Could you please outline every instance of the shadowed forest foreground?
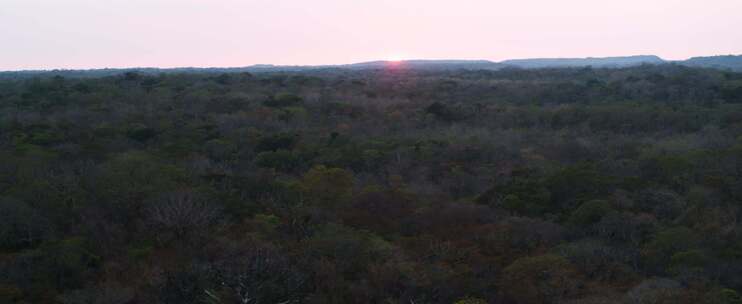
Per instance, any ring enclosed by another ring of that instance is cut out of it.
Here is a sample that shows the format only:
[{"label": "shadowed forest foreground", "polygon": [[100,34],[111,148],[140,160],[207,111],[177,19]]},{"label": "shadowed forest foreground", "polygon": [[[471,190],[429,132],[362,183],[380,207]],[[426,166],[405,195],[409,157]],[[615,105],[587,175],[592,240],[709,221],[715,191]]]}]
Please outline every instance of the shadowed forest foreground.
[{"label": "shadowed forest foreground", "polygon": [[154,76],[133,72],[101,78],[42,77],[0,80],[0,303],[126,304],[131,303],[387,303],[414,304],[555,303],[590,304],[633,303],[742,304],[742,73],[666,65],[613,69],[556,69],[480,71],[427,71],[394,68],[362,71],[322,70],[299,73],[189,73]]}]

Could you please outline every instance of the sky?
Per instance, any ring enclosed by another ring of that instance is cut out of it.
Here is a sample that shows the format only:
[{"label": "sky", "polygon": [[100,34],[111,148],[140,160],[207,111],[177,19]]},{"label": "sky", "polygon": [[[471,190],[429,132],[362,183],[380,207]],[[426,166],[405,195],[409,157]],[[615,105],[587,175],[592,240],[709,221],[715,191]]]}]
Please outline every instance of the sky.
[{"label": "sky", "polygon": [[742,54],[742,0],[448,0],[80,0],[0,0],[0,70],[147,67],[225,67],[258,64],[304,65],[339,64],[378,60],[423,59],[480,59],[495,60],[542,57],[591,57],[653,54],[668,59],[683,59],[694,56]]}]

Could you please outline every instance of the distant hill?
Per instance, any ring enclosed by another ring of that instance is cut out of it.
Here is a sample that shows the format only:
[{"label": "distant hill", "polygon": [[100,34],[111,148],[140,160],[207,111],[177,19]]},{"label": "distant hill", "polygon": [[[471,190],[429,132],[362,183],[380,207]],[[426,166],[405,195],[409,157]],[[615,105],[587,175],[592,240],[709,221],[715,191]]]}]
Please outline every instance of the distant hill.
[{"label": "distant hill", "polygon": [[738,71],[742,71],[742,55],[709,56],[707,57],[694,57],[687,60],[675,61],[668,61],[653,55],[641,55],[639,56],[613,57],[594,58],[590,57],[586,58],[546,58],[524,59],[506,60],[498,63],[503,66],[515,67],[527,69],[548,68],[583,67],[591,66],[598,68],[617,68],[635,66],[645,64],[659,64],[672,63],[686,66],[722,69]]},{"label": "distant hill", "polygon": [[163,73],[238,73],[242,72],[259,73],[284,72],[305,72],[309,71],[383,69],[448,70],[496,70],[509,67],[527,69],[550,68],[586,67],[605,68],[618,68],[636,66],[646,64],[675,64],[687,66],[742,71],[742,55],[735,55],[700,57],[695,57],[681,61],[667,61],[657,56],[651,55],[641,55],[637,56],[611,57],[514,59],[497,62],[482,60],[414,60],[392,61],[376,61],[339,65],[292,66],[261,64],[244,67],[214,68],[198,68],[194,67],[176,68],[133,68],[111,69],[71,70],[48,70],[0,72],[0,79],[53,76],[58,75],[75,78],[100,77],[119,75],[129,72],[135,72],[146,75],[155,75]]},{"label": "distant hill", "polygon": [[742,55],[727,55],[723,56],[697,57],[694,57],[684,61],[681,61],[680,64],[688,66],[699,67],[715,68],[722,69],[729,69],[737,71],[742,71]]},{"label": "distant hill", "polygon": [[571,67],[585,67],[589,66],[603,68],[611,68],[635,66],[645,64],[661,64],[666,62],[659,57],[652,55],[642,55],[640,56],[614,57],[595,58],[591,57],[587,58],[548,58],[524,59],[506,60],[499,63],[503,65],[524,68],[548,68]]}]

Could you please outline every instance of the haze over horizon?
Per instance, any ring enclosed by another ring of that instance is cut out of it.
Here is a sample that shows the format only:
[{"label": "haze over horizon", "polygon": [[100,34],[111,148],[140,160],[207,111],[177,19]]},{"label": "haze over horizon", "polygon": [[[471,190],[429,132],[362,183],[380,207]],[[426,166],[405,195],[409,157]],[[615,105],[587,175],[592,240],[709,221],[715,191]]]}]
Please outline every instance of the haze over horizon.
[{"label": "haze over horizon", "polygon": [[195,0],[122,0],[100,1],[6,0],[0,12],[0,70],[113,68],[136,67],[231,67],[257,64],[300,65],[344,64],[378,60],[424,59],[469,59],[498,61],[508,59],[556,57],[597,57],[643,55],[656,55],[669,60],[678,60],[696,56],[742,54],[742,35],[737,34],[742,22],[738,15],[742,8],[742,1],[731,0],[687,1],[660,0],[649,3],[637,0],[609,3],[581,0],[555,1],[459,1],[454,5],[441,1],[360,1],[318,0],[310,8],[296,1],[238,0],[203,1]]}]

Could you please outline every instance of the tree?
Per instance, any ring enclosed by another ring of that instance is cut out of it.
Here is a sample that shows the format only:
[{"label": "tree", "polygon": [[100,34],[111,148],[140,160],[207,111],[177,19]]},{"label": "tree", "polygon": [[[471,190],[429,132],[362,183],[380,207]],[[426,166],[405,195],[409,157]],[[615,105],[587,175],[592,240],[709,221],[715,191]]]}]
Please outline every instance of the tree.
[{"label": "tree", "polygon": [[258,248],[236,254],[234,253],[209,265],[213,287],[205,290],[205,297],[208,303],[233,303],[250,304],[273,303],[300,303],[307,293],[308,276],[291,264],[287,257],[276,251],[268,248]]},{"label": "tree", "polygon": [[592,200],[584,203],[571,214],[569,218],[569,223],[576,226],[580,227],[584,227],[598,222],[607,214],[613,210],[610,205],[607,201],[601,200]]},{"label": "tree", "polygon": [[489,303],[485,300],[478,298],[477,298],[468,297],[464,298],[453,303],[456,304],[485,304]]},{"label": "tree", "polygon": [[115,155],[112,159],[98,166],[95,176],[91,177],[90,182],[94,185],[95,193],[102,200],[102,204],[110,209],[112,217],[123,220],[129,220],[139,215],[144,200],[158,193],[175,190],[180,182],[186,177],[183,169],[164,162],[144,152],[138,151],[136,152],[127,152]]},{"label": "tree", "polygon": [[342,203],[347,202],[350,198],[353,189],[354,181],[353,175],[348,171],[338,168],[328,168],[324,166],[316,166],[308,171],[302,178],[301,187],[307,201],[318,206],[322,206],[332,208],[338,207]]},{"label": "tree", "polygon": [[275,151],[267,151],[259,153],[256,158],[256,162],[259,166],[269,168],[273,168],[285,172],[291,172],[299,168],[302,164],[302,160],[298,154],[291,151],[283,150],[279,150]]},{"label": "tree", "polygon": [[606,281],[620,284],[630,282],[637,276],[630,265],[638,258],[638,251],[630,247],[624,248],[616,246],[612,246],[598,239],[584,239],[558,246],[556,250],[559,254],[565,257],[592,281]]},{"label": "tree", "polygon": [[293,149],[296,144],[297,144],[299,139],[298,134],[284,133],[278,133],[273,135],[265,136],[261,137],[255,148],[256,152],[270,151],[287,150],[289,151]]},{"label": "tree", "polygon": [[354,198],[352,206],[343,214],[344,223],[353,227],[370,230],[383,235],[402,232],[405,223],[410,221],[414,211],[414,205],[410,196],[399,191],[381,190],[370,190],[362,193]]},{"label": "tree", "polygon": [[453,110],[448,106],[442,103],[438,102],[434,102],[426,108],[426,112],[431,114],[435,116],[436,118],[446,122],[452,122],[460,119],[460,115]]},{"label": "tree", "polygon": [[131,303],[135,297],[133,289],[120,286],[116,284],[99,284],[101,285],[92,286],[87,288],[70,291],[63,294],[57,297],[58,301],[63,304],[124,304]]},{"label": "tree", "polygon": [[676,281],[664,278],[658,278],[656,279],[649,279],[642,282],[631,289],[627,292],[627,296],[629,303],[634,304],[677,303],[677,301],[680,297],[682,292],[680,283]]},{"label": "tree", "polygon": [[130,126],[127,132],[127,136],[132,139],[140,142],[144,142],[156,136],[158,132],[154,129],[149,127],[143,124],[135,124]]},{"label": "tree", "polygon": [[40,243],[49,237],[52,232],[51,223],[43,217],[34,209],[24,202],[18,201],[8,198],[0,197],[0,249],[5,249],[16,250],[31,247]]},{"label": "tree", "polygon": [[267,99],[263,104],[269,107],[278,107],[276,108],[285,107],[295,106],[301,104],[303,99],[299,96],[294,94],[288,93],[279,93],[272,96]]},{"label": "tree", "polygon": [[526,215],[541,215],[551,210],[551,193],[544,185],[542,177],[534,170],[522,168],[513,170],[510,178],[502,181],[497,181],[495,185],[477,198],[477,202],[501,208],[521,214]]},{"label": "tree", "polygon": [[561,257],[553,255],[542,255],[533,257],[525,257],[517,260],[503,270],[502,278],[499,285],[505,296],[517,303],[529,304],[530,303],[558,303],[563,299],[576,294],[581,284],[579,276],[577,272],[567,260]]},{"label": "tree", "polygon": [[167,240],[168,234],[172,234],[174,239],[179,240],[190,237],[205,230],[218,219],[220,212],[220,208],[192,191],[183,190],[162,194],[156,199],[152,201],[146,209],[147,218],[152,228],[159,232],[158,237],[163,242]]},{"label": "tree", "polygon": [[610,187],[610,178],[597,170],[593,165],[589,164],[583,164],[568,166],[550,175],[545,182],[545,183],[551,194],[551,199],[554,204],[553,208],[572,209],[575,205],[585,201],[600,198],[601,195],[607,194],[607,191]]},{"label": "tree", "polygon": [[646,267],[657,271],[661,271],[665,270],[671,261],[671,257],[677,253],[694,249],[699,245],[700,237],[692,230],[686,227],[675,227],[663,230],[656,234],[655,237],[642,248],[642,255]]}]

